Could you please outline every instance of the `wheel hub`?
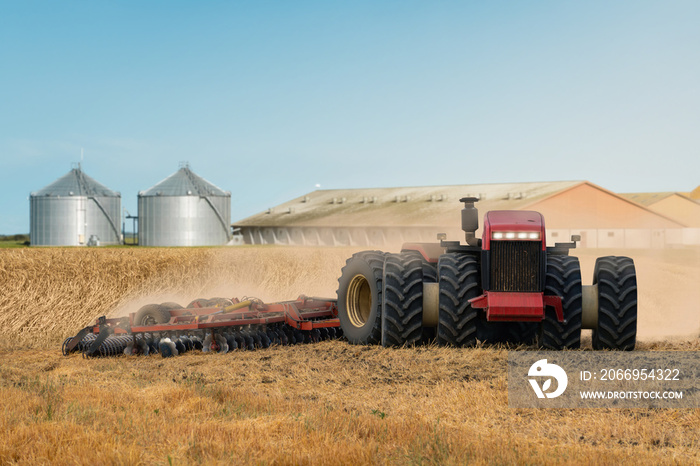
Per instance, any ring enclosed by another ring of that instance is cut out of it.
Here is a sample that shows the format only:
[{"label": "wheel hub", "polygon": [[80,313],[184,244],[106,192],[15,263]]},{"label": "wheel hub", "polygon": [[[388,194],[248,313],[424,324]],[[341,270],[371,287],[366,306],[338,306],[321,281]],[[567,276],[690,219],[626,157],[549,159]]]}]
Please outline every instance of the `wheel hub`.
[{"label": "wheel hub", "polygon": [[346,306],[351,324],[356,327],[362,327],[367,323],[372,309],[372,293],[368,280],[362,275],[358,274],[351,279],[349,286],[346,301]]}]

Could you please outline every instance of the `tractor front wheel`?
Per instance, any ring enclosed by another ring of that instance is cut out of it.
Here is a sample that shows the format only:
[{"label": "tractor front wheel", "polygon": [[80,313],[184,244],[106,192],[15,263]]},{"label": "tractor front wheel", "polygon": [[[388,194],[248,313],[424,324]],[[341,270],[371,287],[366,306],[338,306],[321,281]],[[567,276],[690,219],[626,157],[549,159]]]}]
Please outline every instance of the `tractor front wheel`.
[{"label": "tractor front wheel", "polygon": [[439,318],[437,336],[438,344],[458,347],[465,346],[472,346],[476,345],[478,315],[477,310],[470,305],[469,299],[476,298],[481,294],[479,261],[474,256],[467,254],[448,253],[441,255],[438,264],[439,290]]},{"label": "tractor front wheel", "polygon": [[594,271],[593,285],[597,285],[598,301],[598,319],[597,328],[593,329],[592,342],[594,349],[633,350],[636,343],[637,317],[637,285],[635,264],[631,258],[619,256],[608,256],[597,259]]},{"label": "tractor front wheel", "polygon": [[570,256],[549,256],[547,260],[547,268],[545,290],[545,295],[557,296],[561,298],[564,322],[559,322],[554,309],[548,306],[545,311],[545,317],[540,326],[538,342],[541,347],[556,350],[580,348],[580,344],[582,321],[582,288],[580,267],[578,258]]}]

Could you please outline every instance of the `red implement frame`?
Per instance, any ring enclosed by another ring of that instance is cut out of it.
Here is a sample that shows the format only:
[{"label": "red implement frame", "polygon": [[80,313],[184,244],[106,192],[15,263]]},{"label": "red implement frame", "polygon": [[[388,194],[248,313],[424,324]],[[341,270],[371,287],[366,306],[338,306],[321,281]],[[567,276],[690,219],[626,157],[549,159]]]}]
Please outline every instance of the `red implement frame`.
[{"label": "red implement frame", "polygon": [[[165,323],[141,326],[134,325],[135,313],[131,313],[128,317],[105,319],[101,319],[101,324],[116,333],[177,332],[197,330],[215,330],[220,328],[235,327],[250,325],[264,325],[278,323],[284,323],[300,330],[311,330],[316,328],[339,327],[338,311],[335,299],[311,298],[301,295],[297,300],[266,304],[258,301],[245,301],[241,303],[234,299],[235,305],[228,308],[217,307],[176,309],[169,310],[170,316],[170,321]],[[99,321],[93,328],[94,333],[100,333]],[[239,307],[232,310],[226,310],[232,307]]]}]

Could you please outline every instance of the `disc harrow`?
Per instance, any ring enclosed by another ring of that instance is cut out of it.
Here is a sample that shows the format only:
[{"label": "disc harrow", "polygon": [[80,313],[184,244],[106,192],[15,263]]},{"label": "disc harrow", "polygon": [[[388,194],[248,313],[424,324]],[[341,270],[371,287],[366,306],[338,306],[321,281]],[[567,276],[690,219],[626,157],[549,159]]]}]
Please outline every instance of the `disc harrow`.
[{"label": "disc harrow", "polygon": [[85,357],[105,357],[123,355],[147,355],[159,354],[163,357],[172,357],[191,351],[226,353],[233,351],[250,351],[277,346],[313,343],[342,336],[339,324],[336,299],[310,298],[302,295],[297,300],[265,304],[256,298],[233,299],[219,298],[194,300],[185,308],[176,303],[150,304],[125,317],[115,318],[100,317],[95,324],[84,328],[75,336],[65,340],[61,348],[64,356],[78,351]]}]

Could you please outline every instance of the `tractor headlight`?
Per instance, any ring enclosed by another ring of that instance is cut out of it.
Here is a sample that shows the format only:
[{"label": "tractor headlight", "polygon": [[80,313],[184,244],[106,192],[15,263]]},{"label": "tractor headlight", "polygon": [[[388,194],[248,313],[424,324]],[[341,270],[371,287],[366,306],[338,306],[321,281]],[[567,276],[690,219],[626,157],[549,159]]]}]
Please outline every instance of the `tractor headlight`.
[{"label": "tractor headlight", "polygon": [[498,231],[496,232],[492,232],[491,237],[492,240],[516,240],[535,241],[539,241],[541,238],[541,232],[530,232],[522,231],[518,232],[508,231]]}]

